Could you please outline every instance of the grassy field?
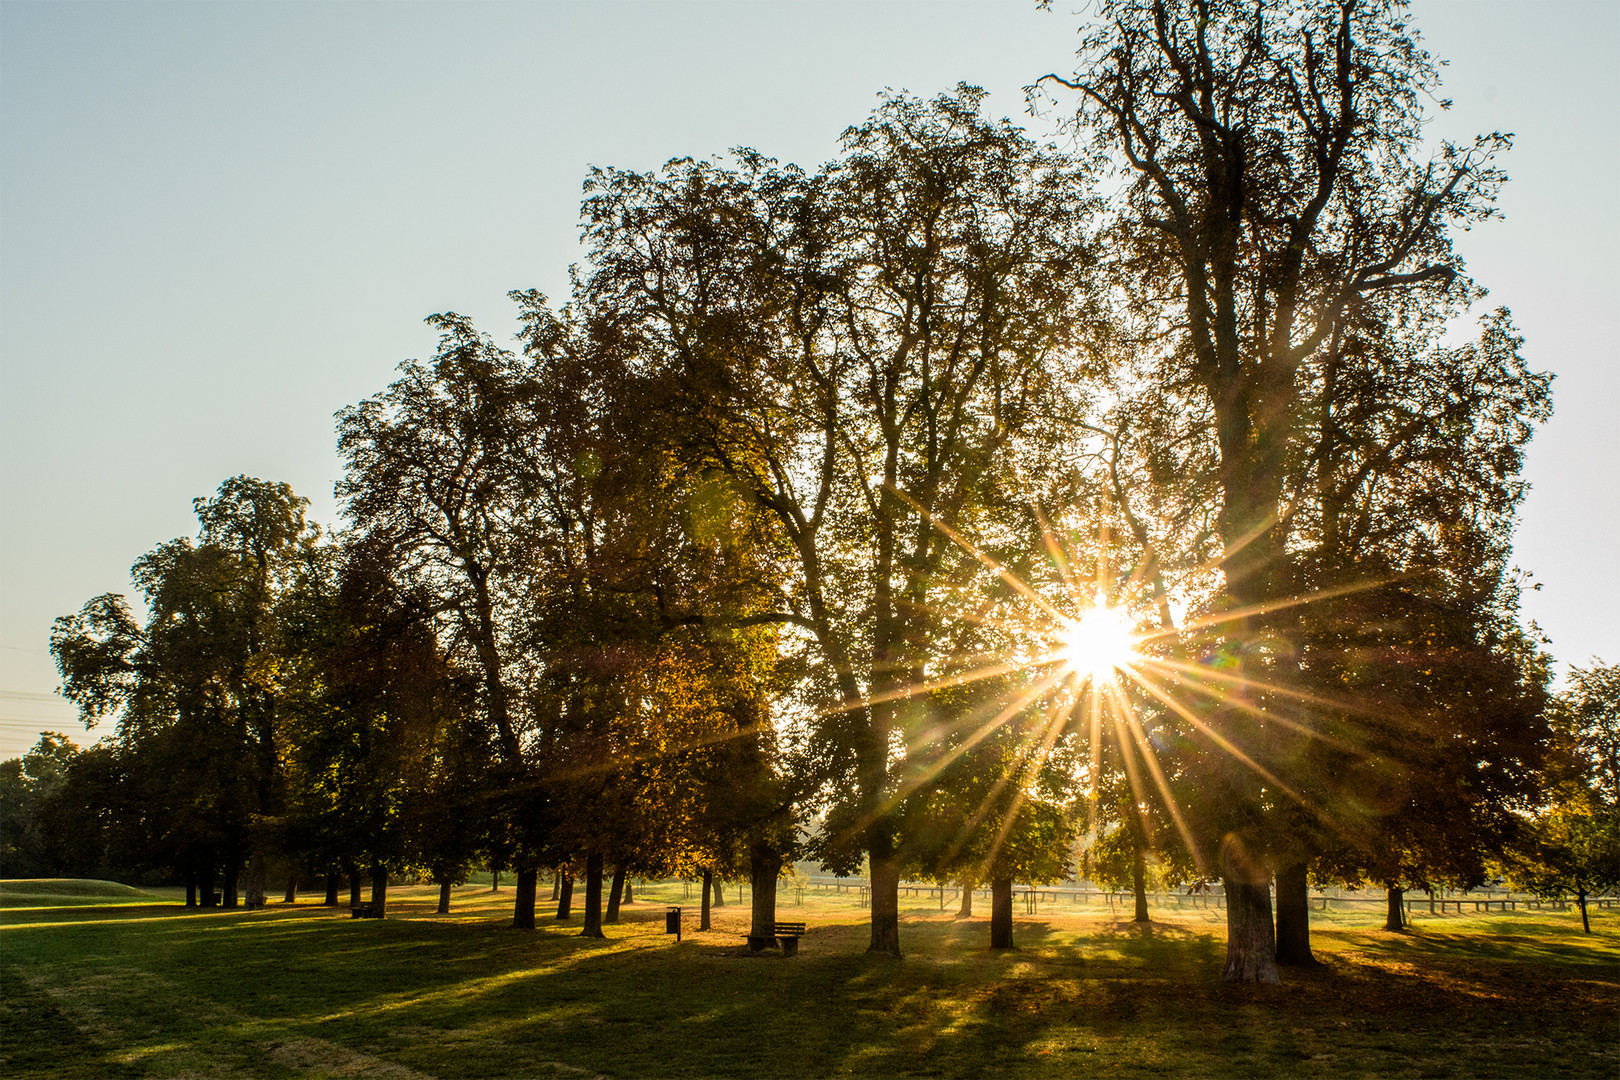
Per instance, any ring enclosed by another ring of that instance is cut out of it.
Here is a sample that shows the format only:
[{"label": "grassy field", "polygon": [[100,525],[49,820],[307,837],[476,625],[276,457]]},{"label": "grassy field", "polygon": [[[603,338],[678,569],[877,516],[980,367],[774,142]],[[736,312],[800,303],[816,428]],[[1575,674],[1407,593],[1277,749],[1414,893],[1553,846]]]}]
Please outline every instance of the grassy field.
[{"label": "grassy field", "polygon": [[1595,912],[1594,935],[1583,935],[1573,911],[1422,917],[1409,935],[1383,933],[1373,911],[1316,915],[1320,970],[1287,972],[1282,987],[1229,987],[1218,980],[1225,931],[1221,911],[1163,909],[1142,929],[1103,906],[1043,905],[1040,916],[1019,918],[1015,953],[990,953],[985,919],[957,920],[921,899],[905,914],[902,962],[865,957],[864,914],[850,898],[789,894],[779,916],[811,924],[798,958],[748,957],[740,949],[746,909],[719,908],[712,933],[688,932],[681,944],[662,933],[664,902],[691,904],[679,883],[645,888],[606,942],[578,938],[578,920],[523,934],[505,926],[511,890],[457,889],[451,917],[434,916],[435,889],[391,889],[389,920],[351,920],[308,899],[251,912],[186,912],[175,893],[107,896],[86,907],[85,888],[39,887],[30,901],[10,882],[0,885],[1,1073],[3,1077],[335,1077],[1044,1076],[1620,1076],[1620,912]]}]

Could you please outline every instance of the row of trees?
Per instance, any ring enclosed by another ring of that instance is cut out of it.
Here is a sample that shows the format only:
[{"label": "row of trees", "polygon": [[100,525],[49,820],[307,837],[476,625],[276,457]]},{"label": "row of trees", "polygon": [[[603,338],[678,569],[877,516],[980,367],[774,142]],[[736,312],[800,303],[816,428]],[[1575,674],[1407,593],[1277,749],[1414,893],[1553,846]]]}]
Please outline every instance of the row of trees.
[{"label": "row of trees", "polygon": [[[144,627],[114,595],[59,623],[53,642],[68,693],[90,717],[120,717],[107,766],[128,798],[108,820],[188,874],[255,872],[272,851],[315,867],[421,865],[448,882],[478,858],[517,872],[516,925],[532,927],[539,870],[575,864],[586,874],[586,933],[598,933],[605,872],[753,874],[756,925],[771,921],[777,871],[796,854],[872,875],[872,950],[899,954],[898,883],[903,874],[1010,884],[1064,875],[1080,832],[1100,865],[1225,883],[1231,978],[1275,980],[1277,962],[1310,963],[1307,892],[1311,879],[1474,883],[1546,796],[1546,660],[1519,624],[1508,554],[1524,444],[1550,409],[1549,378],[1527,368],[1505,310],[1460,345],[1449,329],[1481,296],[1450,249],[1450,232],[1492,215],[1504,135],[1421,155],[1421,101],[1435,89],[1434,66],[1394,2],[1116,1],[1085,32],[1075,73],[1039,81],[1074,111],[1075,155],[986,117],[971,86],[927,101],[893,94],[813,172],[753,153],[672,162],[654,174],[593,170],[582,214],[589,256],[564,307],[520,292],[518,349],[505,349],[458,314],[437,315],[438,352],[338,418],[347,531],[323,541],[287,487],[239,477],[199,504],[200,536],[162,546],[135,566],[149,614]],[[1064,652],[1075,623],[1115,610],[1135,626],[1135,653],[1114,672]]]}]

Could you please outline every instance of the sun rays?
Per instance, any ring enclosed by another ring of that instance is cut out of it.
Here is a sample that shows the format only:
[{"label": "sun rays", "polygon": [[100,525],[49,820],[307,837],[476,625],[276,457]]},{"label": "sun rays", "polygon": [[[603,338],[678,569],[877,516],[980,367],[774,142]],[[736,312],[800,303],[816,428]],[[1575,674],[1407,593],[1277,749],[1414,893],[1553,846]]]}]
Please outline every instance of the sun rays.
[{"label": "sun rays", "polygon": [[[1331,813],[1285,780],[1248,736],[1276,729],[1304,742],[1316,740],[1354,756],[1365,756],[1356,746],[1322,729],[1321,716],[1365,714],[1356,702],[1332,700],[1272,678],[1265,650],[1275,648],[1259,630],[1275,613],[1385,584],[1380,580],[1238,609],[1190,614],[1175,626],[1165,583],[1148,557],[1124,575],[1113,573],[1108,533],[1099,536],[1091,574],[1078,575],[1072,551],[1042,522],[1047,562],[1060,580],[1038,585],[988,555],[902,493],[896,493],[1001,583],[1007,599],[993,611],[977,610],[969,620],[1008,643],[1008,648],[929,663],[927,679],[835,707],[830,712],[883,707],[924,720],[900,723],[904,763],[879,806],[871,807],[861,826],[894,811],[996,735],[1009,736],[1013,752],[977,807],[965,817],[957,847],[996,815],[992,859],[1012,828],[1020,807],[1036,794],[1037,778],[1058,746],[1070,741],[1070,799],[1083,789],[1087,807],[1087,835],[1097,836],[1099,790],[1108,775],[1149,838],[1159,832],[1146,819],[1155,814],[1181,842],[1202,875],[1214,872],[1177,793],[1177,762],[1161,751],[1171,742],[1224,758],[1280,802],[1291,803],[1335,832],[1344,832]],[[1000,681],[1007,689],[954,712],[940,693]],[[940,608],[942,618],[963,615]]]}]

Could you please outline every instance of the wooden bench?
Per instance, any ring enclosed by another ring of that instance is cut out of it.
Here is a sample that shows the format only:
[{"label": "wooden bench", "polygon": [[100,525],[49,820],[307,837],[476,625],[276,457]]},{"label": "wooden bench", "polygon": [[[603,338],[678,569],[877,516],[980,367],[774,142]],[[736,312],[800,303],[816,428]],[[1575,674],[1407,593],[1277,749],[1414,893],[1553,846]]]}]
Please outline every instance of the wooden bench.
[{"label": "wooden bench", "polygon": [[750,952],[758,953],[776,945],[780,946],[785,957],[796,955],[799,938],[806,934],[806,924],[801,922],[777,922],[772,924],[771,934],[767,936],[746,935]]},{"label": "wooden bench", "polygon": [[350,906],[351,918],[382,918],[382,912],[375,903],[363,903],[358,905]]}]

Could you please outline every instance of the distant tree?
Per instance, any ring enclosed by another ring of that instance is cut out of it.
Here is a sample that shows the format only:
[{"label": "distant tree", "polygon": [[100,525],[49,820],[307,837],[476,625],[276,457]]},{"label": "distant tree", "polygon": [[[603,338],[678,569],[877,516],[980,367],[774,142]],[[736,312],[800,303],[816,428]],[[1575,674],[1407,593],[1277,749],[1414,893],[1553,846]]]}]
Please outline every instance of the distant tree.
[{"label": "distant tree", "polygon": [[[302,708],[288,755],[294,764],[295,813],[300,833],[316,837],[327,856],[357,861],[370,868],[375,904],[384,911],[388,875],[435,858],[441,873],[455,873],[442,857],[471,859],[471,846],[463,838],[459,853],[453,850],[459,830],[447,821],[439,835],[443,845],[430,855],[416,843],[428,836],[421,827],[423,797],[431,788],[443,731],[459,727],[465,701],[464,682],[441,655],[426,602],[400,588],[386,546],[362,539],[347,545],[336,568],[336,579],[317,611],[309,611],[299,670]],[[475,800],[479,789],[470,785],[463,796]]]},{"label": "distant tree", "polygon": [[86,722],[117,714],[117,741],[146,796],[127,805],[146,819],[143,832],[156,847],[142,855],[208,878],[223,861],[225,906],[238,903],[241,871],[247,866],[249,902],[263,902],[266,864],[277,842],[259,824],[280,815],[283,795],[278,744],[285,663],[276,606],[319,532],[303,515],[307,504],[286,485],[240,476],[225,480],[214,497],[194,500],[200,528],[197,542],[183,537],[159,546],[136,562],[131,574],[145,595],[149,614],[145,628],[137,626],[122,598],[111,594],[91,600],[78,614],[56,620],[51,645],[64,680],[63,694],[79,705]]},{"label": "distant tree", "polygon": [[1585,931],[1591,932],[1587,901],[1590,894],[1620,889],[1620,665],[1596,663],[1587,668],[1571,668],[1568,688],[1556,697],[1550,710],[1557,740],[1547,771],[1546,805],[1531,817],[1524,832],[1503,861],[1514,884],[1544,896],[1575,895]]},{"label": "distant tree", "polygon": [[42,806],[51,800],[67,782],[69,767],[80,750],[67,736],[54,732],[44,732],[32,750],[20,757],[0,762],[0,876],[22,878],[50,876],[54,870],[47,853],[48,839],[40,818]]}]

